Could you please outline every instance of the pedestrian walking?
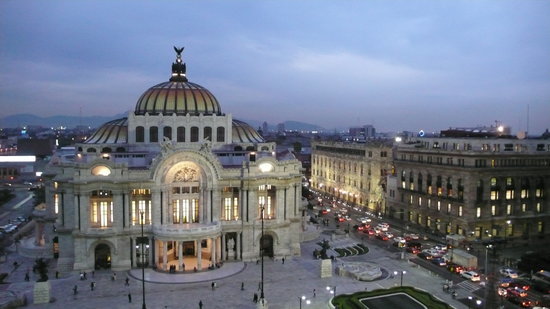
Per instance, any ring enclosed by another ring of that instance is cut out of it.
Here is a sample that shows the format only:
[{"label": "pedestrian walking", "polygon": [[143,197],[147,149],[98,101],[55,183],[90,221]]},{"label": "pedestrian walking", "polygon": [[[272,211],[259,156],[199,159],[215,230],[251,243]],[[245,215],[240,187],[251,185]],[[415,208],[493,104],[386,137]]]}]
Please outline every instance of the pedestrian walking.
[{"label": "pedestrian walking", "polygon": [[117,280],[116,279],[116,275],[117,276],[115,272],[113,272],[113,281]]},{"label": "pedestrian walking", "polygon": [[131,293],[128,293],[128,300],[130,304],[132,301],[132,297]]},{"label": "pedestrian walking", "polygon": [[253,302],[256,303],[257,303],[258,299],[258,294],[256,293],[254,293],[253,298]]},{"label": "pedestrian walking", "polygon": [[80,275],[80,279],[81,281],[84,280],[84,276],[83,272],[80,272],[79,277]]},{"label": "pedestrian walking", "polygon": [[203,305],[202,300],[200,300],[199,303],[199,309],[202,309]]},{"label": "pedestrian walking", "polygon": [[76,295],[78,293],[78,289],[77,285],[74,285],[73,290],[73,295]]},{"label": "pedestrian walking", "polygon": [[316,289],[313,289],[313,296],[315,299],[316,295]]},{"label": "pedestrian walking", "polygon": [[212,281],[211,286],[211,287],[213,291],[215,287],[215,283],[213,282]]},{"label": "pedestrian walking", "polygon": [[90,283],[90,287],[91,291],[94,291],[95,285],[95,281],[93,281]]},{"label": "pedestrian walking", "polygon": [[244,282],[242,282],[241,285],[241,291],[244,290]]},{"label": "pedestrian walking", "polygon": [[87,274],[88,273],[84,272],[83,273],[84,280],[87,280]]},{"label": "pedestrian walking", "polygon": [[25,275],[25,276],[24,280],[28,282],[30,279],[28,271]]},{"label": "pedestrian walking", "polygon": [[125,286],[129,286],[129,279],[130,278],[126,277],[125,282]]},{"label": "pedestrian walking", "polygon": [[282,257],[282,264],[286,263],[285,262],[285,257]]}]

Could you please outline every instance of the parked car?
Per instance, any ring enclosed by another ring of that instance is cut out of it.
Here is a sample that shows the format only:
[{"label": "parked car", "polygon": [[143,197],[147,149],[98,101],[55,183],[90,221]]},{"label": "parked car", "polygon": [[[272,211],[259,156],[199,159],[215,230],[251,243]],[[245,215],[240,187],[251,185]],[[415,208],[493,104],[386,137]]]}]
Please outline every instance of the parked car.
[{"label": "parked car", "polygon": [[514,278],[518,278],[519,275],[518,275],[517,271],[514,270],[509,268],[503,268],[499,270],[500,274],[506,277]]},{"label": "parked car", "polygon": [[473,271],[466,271],[461,273],[461,277],[468,279],[472,281],[480,281],[480,279],[481,279],[479,274]]}]

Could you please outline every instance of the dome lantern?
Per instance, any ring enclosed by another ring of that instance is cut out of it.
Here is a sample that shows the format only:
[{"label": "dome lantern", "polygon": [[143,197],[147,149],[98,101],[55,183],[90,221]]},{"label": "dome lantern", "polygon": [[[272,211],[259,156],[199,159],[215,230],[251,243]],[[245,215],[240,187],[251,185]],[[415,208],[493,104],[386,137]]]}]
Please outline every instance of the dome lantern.
[{"label": "dome lantern", "polygon": [[178,48],[174,46],[174,50],[177,52],[176,60],[177,61],[172,64],[172,75],[170,79],[170,81],[175,82],[187,82],[188,80],[186,77],[186,65],[182,60],[181,55],[182,51],[183,53],[184,47]]}]

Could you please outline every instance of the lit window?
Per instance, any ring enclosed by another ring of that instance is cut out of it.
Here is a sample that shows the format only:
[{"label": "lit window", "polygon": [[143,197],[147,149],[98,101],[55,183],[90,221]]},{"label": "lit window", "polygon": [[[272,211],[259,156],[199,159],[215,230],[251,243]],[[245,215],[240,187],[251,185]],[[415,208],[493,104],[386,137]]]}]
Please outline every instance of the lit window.
[{"label": "lit window", "polygon": [[476,218],[480,218],[481,216],[481,209],[482,208],[478,207],[476,209]]},{"label": "lit window", "polygon": [[58,214],[59,212],[59,194],[54,194],[54,208],[55,214]]},{"label": "lit window", "polygon": [[539,233],[543,233],[544,229],[544,222],[540,221],[538,221],[537,224],[537,232]]},{"label": "lit window", "polygon": [[106,166],[105,166],[102,165],[94,167],[91,171],[92,175],[99,176],[108,176],[111,174],[111,170]]},{"label": "lit window", "polygon": [[431,206],[431,199],[428,199],[427,202],[427,207],[430,208]]},{"label": "lit window", "polygon": [[441,211],[441,203],[439,200],[437,203],[437,210],[440,211]]},{"label": "lit window", "polygon": [[491,207],[491,215],[494,216],[496,215],[496,207],[497,206],[493,205]]},{"label": "lit window", "polygon": [[512,213],[512,205],[508,204],[506,208],[506,213],[507,215],[511,215]]},{"label": "lit window", "polygon": [[459,206],[458,211],[458,215],[460,218],[463,214],[463,206]]},{"label": "lit window", "polygon": [[418,197],[418,205],[421,206],[422,204],[422,197]]},{"label": "lit window", "polygon": [[527,206],[526,208],[527,204],[526,203],[522,203],[521,206],[521,208],[522,212],[526,212]]},{"label": "lit window", "polygon": [[538,188],[535,190],[535,195],[537,198],[541,198],[543,196],[542,189]]},{"label": "lit window", "polygon": [[521,192],[521,198],[524,199],[529,198],[529,190],[527,189],[522,189]]},{"label": "lit window", "polygon": [[538,212],[538,213],[542,212],[542,209],[541,204],[542,203],[538,202],[536,204],[536,212]]},{"label": "lit window", "polygon": [[499,191],[497,190],[491,190],[491,194],[490,199],[493,200],[498,200],[499,198]]},{"label": "lit window", "polygon": [[509,200],[514,199],[514,190],[510,189],[511,190],[506,190],[506,199]]},{"label": "lit window", "polygon": [[224,198],[224,219],[227,220],[231,220],[232,206],[232,198]]},{"label": "lit window", "polygon": [[447,213],[449,213],[453,210],[452,209],[450,202],[447,206]]}]

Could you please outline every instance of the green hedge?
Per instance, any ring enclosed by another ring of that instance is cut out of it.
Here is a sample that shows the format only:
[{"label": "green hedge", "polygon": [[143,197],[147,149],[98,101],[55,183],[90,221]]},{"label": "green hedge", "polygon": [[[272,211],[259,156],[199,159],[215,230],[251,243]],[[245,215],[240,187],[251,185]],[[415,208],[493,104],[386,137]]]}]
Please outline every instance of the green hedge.
[{"label": "green hedge", "polygon": [[387,289],[381,289],[370,291],[362,291],[352,294],[344,294],[335,296],[332,301],[333,305],[340,309],[363,309],[366,307],[359,300],[370,297],[398,293],[402,292],[407,294],[431,309],[452,309],[453,307],[437,299],[432,295],[424,291],[419,290],[412,287],[405,286],[403,287],[395,287]]}]

